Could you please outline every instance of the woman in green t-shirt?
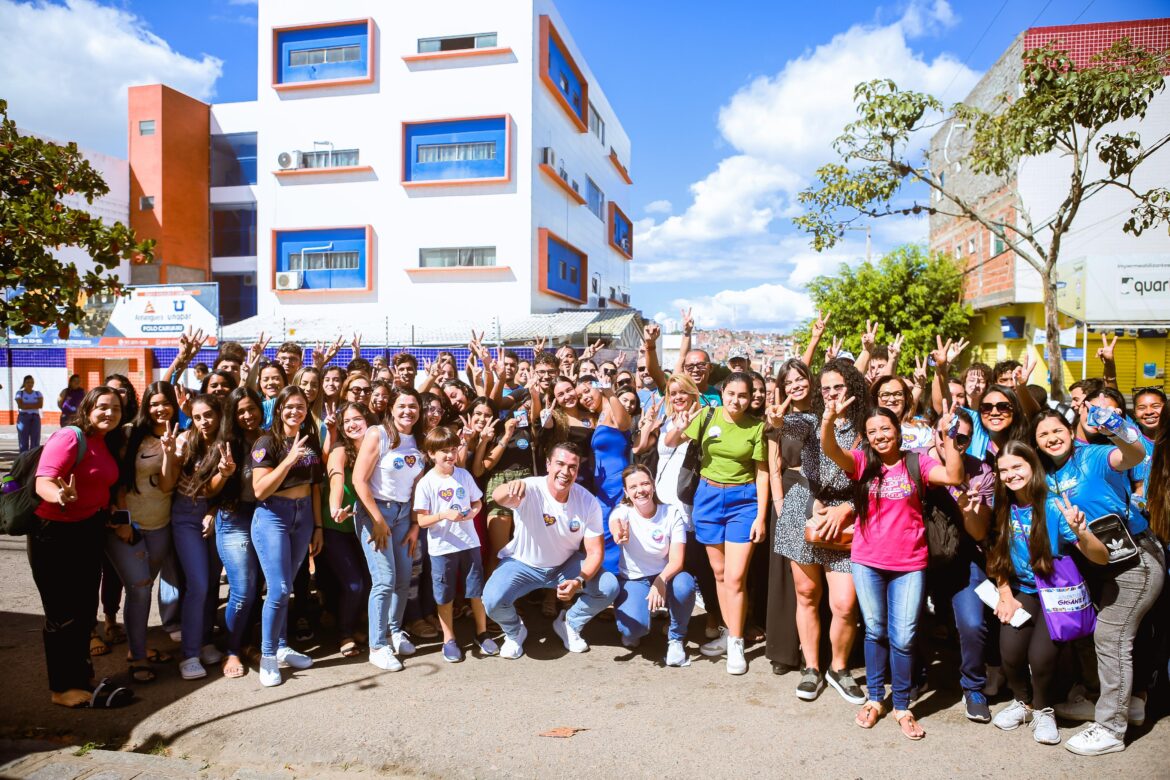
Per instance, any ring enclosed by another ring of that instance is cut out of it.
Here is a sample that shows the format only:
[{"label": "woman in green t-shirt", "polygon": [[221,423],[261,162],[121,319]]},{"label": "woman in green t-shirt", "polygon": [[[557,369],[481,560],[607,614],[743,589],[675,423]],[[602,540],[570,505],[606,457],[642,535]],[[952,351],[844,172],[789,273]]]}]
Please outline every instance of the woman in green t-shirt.
[{"label": "woman in green t-shirt", "polygon": [[747,671],[743,636],[746,608],[746,577],[753,546],[765,539],[769,480],[763,422],[750,414],[752,383],[750,375],[736,371],[725,380],[722,393],[722,407],[692,408],[679,416],[666,436],[668,446],[676,446],[686,439],[697,442],[701,449],[700,477],[692,516],[697,540],[706,546],[715,577],[718,601],[726,626],[717,638],[700,647],[702,654],[713,657],[727,654],[727,672],[741,675]]},{"label": "woman in green t-shirt", "polygon": [[363,403],[346,402],[339,407],[336,414],[340,429],[339,443],[328,454],[326,489],[322,494],[324,506],[321,514],[324,528],[323,552],[329,568],[339,584],[339,602],[337,613],[340,641],[340,653],[344,658],[360,654],[358,631],[369,585],[369,576],[363,552],[354,528],[353,513],[357,498],[352,481],[352,472],[358,449],[369,426],[376,424],[376,418]]}]

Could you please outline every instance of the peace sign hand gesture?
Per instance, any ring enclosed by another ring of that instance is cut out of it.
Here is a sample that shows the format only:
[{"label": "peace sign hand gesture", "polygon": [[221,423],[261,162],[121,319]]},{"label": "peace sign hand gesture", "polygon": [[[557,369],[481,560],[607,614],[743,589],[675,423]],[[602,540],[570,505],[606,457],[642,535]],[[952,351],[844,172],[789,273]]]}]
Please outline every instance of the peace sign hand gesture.
[{"label": "peace sign hand gesture", "polygon": [[1058,496],[1056,502],[1059,509],[1066,522],[1076,535],[1078,539],[1083,539],[1091,534],[1088,528],[1085,513],[1077,506],[1071,503],[1067,497],[1063,496]]},{"label": "peace sign hand gesture", "polygon": [[696,402],[690,407],[684,410],[676,412],[671,416],[672,421],[675,429],[684,430],[689,427],[700,412],[701,406]]},{"label": "peace sign hand gesture", "polygon": [[75,475],[71,473],[67,482],[58,477],[54,479],[59,491],[57,502],[59,506],[63,508],[68,504],[78,500],[78,495],[75,483]]},{"label": "peace sign hand gesture", "polygon": [[163,434],[159,438],[161,446],[166,454],[173,456],[177,453],[178,445],[178,423],[172,424],[166,424]]},{"label": "peace sign hand gesture", "polygon": [[684,310],[680,310],[680,314],[683,333],[686,335],[690,335],[692,333],[695,326],[695,321],[692,308],[688,308]]},{"label": "peace sign hand gesture", "polygon": [[784,425],[784,418],[791,403],[791,398],[787,396],[782,403],[767,407],[766,412],[766,420],[769,427],[776,429],[782,429]]},{"label": "peace sign hand gesture", "polygon": [[863,350],[872,352],[876,344],[878,325],[877,321],[871,321],[867,319],[865,331],[861,335],[861,345]]},{"label": "peace sign hand gesture", "polygon": [[219,445],[220,457],[220,461],[218,465],[218,470],[221,475],[225,477],[231,476],[236,471],[236,464],[232,455],[231,449],[227,442],[221,442]]},{"label": "peace sign hand gesture", "polygon": [[291,466],[296,464],[300,459],[306,455],[309,451],[307,445],[308,439],[308,435],[295,437],[284,462]]},{"label": "peace sign hand gesture", "polygon": [[902,350],[902,346],[904,341],[904,334],[899,333],[894,339],[888,348],[890,358],[891,372],[895,371],[899,356]]},{"label": "peace sign hand gesture", "polygon": [[840,353],[843,347],[843,338],[839,337],[833,337],[829,347],[827,348],[825,357],[826,361],[830,361],[836,359]]},{"label": "peace sign hand gesture", "polygon": [[925,387],[928,381],[927,364],[926,360],[915,355],[915,368],[913,374],[914,383],[921,387]]},{"label": "peace sign hand gesture", "polygon": [[818,339],[823,335],[831,315],[831,311],[824,313],[818,313],[818,318],[812,323],[811,334],[814,339]]},{"label": "peace sign hand gesture", "polygon": [[1096,355],[1104,364],[1114,360],[1114,349],[1118,338],[1116,334],[1113,337],[1112,342],[1108,340],[1106,335],[1103,331],[1101,334],[1102,342],[1102,346],[1096,350]]},{"label": "peace sign hand gesture", "polygon": [[825,401],[825,406],[822,427],[827,428],[831,427],[836,420],[842,417],[846,409],[856,401],[854,395],[842,400],[836,400],[830,399]]}]

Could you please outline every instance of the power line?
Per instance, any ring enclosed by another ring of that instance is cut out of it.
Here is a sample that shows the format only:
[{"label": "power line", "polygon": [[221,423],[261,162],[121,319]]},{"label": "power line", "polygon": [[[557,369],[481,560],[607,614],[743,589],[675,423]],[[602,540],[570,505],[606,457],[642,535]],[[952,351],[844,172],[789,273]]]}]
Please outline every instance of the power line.
[{"label": "power line", "polygon": [[940,96],[947,92],[957,78],[962,69],[966,68],[970,59],[976,51],[987,35],[992,26],[999,17],[1008,4],[1008,0],[1004,0],[999,9],[988,23],[984,30],[964,59],[961,68],[956,70],[952,78],[945,88],[940,92]]},{"label": "power line", "polygon": [[1087,11],[1090,7],[1094,4],[1095,0],[1089,0],[1089,1],[1079,14],[1074,18],[1070,24],[1075,24]]},{"label": "power line", "polygon": [[1036,23],[1051,4],[1053,0],[1048,0],[1045,4],[1032,20],[1027,26],[1027,28],[1031,28]]}]

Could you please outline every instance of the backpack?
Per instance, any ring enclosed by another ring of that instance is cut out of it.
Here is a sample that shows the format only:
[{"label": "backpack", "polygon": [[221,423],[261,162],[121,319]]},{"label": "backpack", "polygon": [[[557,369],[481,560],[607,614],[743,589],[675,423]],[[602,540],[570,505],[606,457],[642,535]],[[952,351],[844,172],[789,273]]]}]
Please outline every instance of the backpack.
[{"label": "backpack", "polygon": [[925,528],[929,557],[928,567],[932,567],[949,564],[956,558],[962,539],[961,518],[956,518],[952,512],[948,511],[948,504],[957,507],[945,489],[928,488],[923,483],[919,453],[912,450],[906,453],[905,463],[908,474],[915,484],[922,507],[922,517]]},{"label": "backpack", "polygon": [[[12,536],[25,535],[42,520],[34,513],[43,500],[36,492],[36,473],[44,444],[18,456],[7,474],[0,482],[0,533]],[[73,468],[78,466],[86,453],[87,445],[84,433],[77,426],[66,426],[63,430],[70,430],[77,437],[78,449]]]}]

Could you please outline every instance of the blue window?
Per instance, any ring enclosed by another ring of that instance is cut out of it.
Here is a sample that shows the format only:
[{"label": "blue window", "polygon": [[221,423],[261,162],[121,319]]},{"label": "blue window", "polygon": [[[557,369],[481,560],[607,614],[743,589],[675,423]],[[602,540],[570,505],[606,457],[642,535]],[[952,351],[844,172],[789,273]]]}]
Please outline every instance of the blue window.
[{"label": "blue window", "polygon": [[250,257],[256,255],[256,204],[213,205],[211,213],[212,231],[212,257]]},{"label": "blue window", "polygon": [[579,117],[585,117],[583,81],[578,74],[575,65],[571,64],[571,59],[566,56],[558,36],[550,36],[549,45],[549,78],[572,108]]},{"label": "blue window", "polygon": [[603,192],[598,186],[590,177],[586,177],[586,197],[589,210],[598,218],[604,220],[604,213],[605,197]]},{"label": "blue window", "polygon": [[543,230],[545,244],[542,258],[546,264],[542,275],[546,291],[583,304],[585,298],[583,281],[587,273],[587,255],[547,232]]},{"label": "blue window", "polygon": [[277,84],[343,79],[366,78],[369,74],[369,25],[365,22],[344,25],[276,31]]},{"label": "blue window", "polygon": [[210,141],[210,187],[226,186],[255,185],[257,181],[257,132],[219,135],[212,135]]},{"label": "blue window", "polygon": [[301,289],[364,289],[367,285],[366,231],[363,227],[276,231],[276,272],[301,272]]},{"label": "blue window", "polygon": [[405,124],[404,181],[409,182],[478,179],[504,179],[508,178],[507,120],[505,116],[475,119]]},{"label": "blue window", "polygon": [[633,256],[633,236],[632,223],[615,204],[611,202],[610,207],[611,220],[610,231],[610,240],[613,246],[627,256]]}]

